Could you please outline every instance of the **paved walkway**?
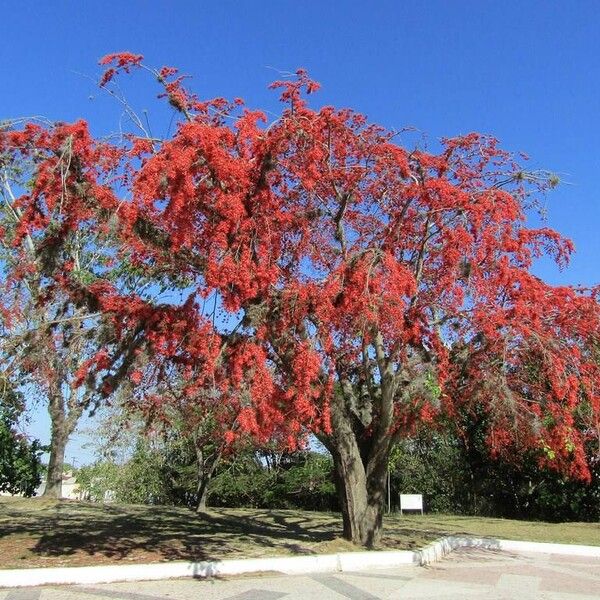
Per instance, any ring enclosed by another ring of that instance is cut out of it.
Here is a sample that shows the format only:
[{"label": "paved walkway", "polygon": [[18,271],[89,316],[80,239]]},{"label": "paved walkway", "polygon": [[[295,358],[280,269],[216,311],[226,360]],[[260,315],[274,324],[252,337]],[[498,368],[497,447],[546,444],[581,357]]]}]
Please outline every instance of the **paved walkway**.
[{"label": "paved walkway", "polygon": [[445,559],[429,567],[406,567],[365,572],[296,576],[268,575],[208,580],[177,580],[62,587],[26,588],[0,591],[0,600],[280,600],[377,600],[410,599],[463,600],[467,599],[504,600],[512,599],[525,600],[598,600],[600,596],[600,559],[538,554],[517,555],[505,552],[464,548],[453,552]]}]

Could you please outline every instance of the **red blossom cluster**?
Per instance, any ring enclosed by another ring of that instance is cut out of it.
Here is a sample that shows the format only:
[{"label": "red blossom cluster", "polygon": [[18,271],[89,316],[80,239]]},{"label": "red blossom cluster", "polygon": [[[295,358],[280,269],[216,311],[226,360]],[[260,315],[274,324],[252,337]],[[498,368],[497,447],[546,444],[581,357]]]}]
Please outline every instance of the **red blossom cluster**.
[{"label": "red blossom cluster", "polygon": [[140,67],[144,56],[127,52],[121,52],[119,53],[115,53],[104,56],[98,63],[102,65],[115,65],[105,70],[99,82],[100,87],[104,87],[112,80],[115,75],[121,71],[129,73],[132,67]]}]

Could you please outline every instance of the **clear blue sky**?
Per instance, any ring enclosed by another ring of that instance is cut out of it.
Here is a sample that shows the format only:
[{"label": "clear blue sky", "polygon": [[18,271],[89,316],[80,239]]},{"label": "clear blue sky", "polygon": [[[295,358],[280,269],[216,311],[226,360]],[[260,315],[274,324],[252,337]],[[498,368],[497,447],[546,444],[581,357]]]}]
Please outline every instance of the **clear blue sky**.
[{"label": "clear blue sky", "polygon": [[[203,96],[243,96],[251,106],[275,110],[275,96],[265,86],[282,72],[304,67],[324,86],[315,102],[352,107],[368,115],[370,119],[393,128],[415,126],[432,140],[475,130],[496,135],[505,148],[530,154],[530,166],[559,172],[566,183],[548,197],[549,224],[574,240],[578,251],[568,271],[560,273],[541,262],[536,272],[553,283],[600,284],[600,197],[597,180],[600,169],[600,3],[596,1],[412,1],[228,1],[55,1],[47,3],[31,1],[1,1],[3,21],[0,42],[0,118],[37,114],[66,121],[81,117],[89,119],[98,133],[116,129],[119,111],[84,75],[98,76],[97,59],[110,52],[128,50],[144,54],[149,65],[174,65],[194,76],[193,88]],[[133,103],[142,108],[155,90],[142,83],[129,93]],[[40,418],[32,431],[45,438],[46,419]],[[67,452],[70,457],[80,452],[77,440]]]}]

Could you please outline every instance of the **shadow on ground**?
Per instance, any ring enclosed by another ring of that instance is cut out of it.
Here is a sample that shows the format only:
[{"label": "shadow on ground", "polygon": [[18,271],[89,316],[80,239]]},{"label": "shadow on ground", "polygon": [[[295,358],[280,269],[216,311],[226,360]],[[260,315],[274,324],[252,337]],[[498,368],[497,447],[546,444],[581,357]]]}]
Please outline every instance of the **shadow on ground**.
[{"label": "shadow on ground", "polygon": [[[178,560],[200,561],[230,558],[331,553],[361,549],[341,539],[341,519],[339,514],[291,510],[233,509],[213,509],[199,515],[185,508],[157,506],[99,504],[70,501],[50,501],[43,499],[0,499],[0,568],[91,565],[113,562],[127,563]],[[416,550],[445,535],[450,535],[576,543],[598,543],[599,524],[584,523],[554,524],[444,515],[407,516],[387,515],[385,521],[381,549]]]},{"label": "shadow on ground", "polygon": [[[334,515],[283,511],[219,509],[198,515],[191,511],[174,507],[118,506],[65,501],[37,503],[32,499],[29,510],[18,504],[4,503],[0,504],[0,567],[24,566],[23,561],[27,560],[27,566],[56,566],[63,563],[76,564],[97,564],[88,557],[123,561],[156,560],[212,560],[226,557],[257,556],[272,554],[310,554],[324,549],[317,549],[320,545],[334,544],[341,531],[339,518]],[[53,561],[52,557],[61,558],[61,562]],[[18,564],[6,564],[7,560]],[[34,561],[37,556],[42,562]]]}]

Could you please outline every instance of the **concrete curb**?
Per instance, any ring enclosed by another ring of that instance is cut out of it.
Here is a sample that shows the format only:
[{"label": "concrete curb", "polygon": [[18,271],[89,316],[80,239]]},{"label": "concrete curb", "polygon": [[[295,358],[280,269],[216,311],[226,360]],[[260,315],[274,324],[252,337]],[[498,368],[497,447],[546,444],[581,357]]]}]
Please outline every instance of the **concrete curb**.
[{"label": "concrete curb", "polygon": [[436,562],[457,548],[467,547],[522,552],[547,553],[600,558],[600,547],[563,544],[557,544],[451,536],[447,536],[418,551],[391,551],[353,552],[323,555],[192,562],[179,562],[125,565],[108,565],[104,566],[0,570],[0,588],[66,584],[96,584],[120,581],[144,581],[191,577],[198,578],[264,572],[275,572],[287,574],[345,572],[409,565],[423,566]]},{"label": "concrete curb", "polygon": [[496,539],[492,538],[484,538],[447,536],[414,553],[417,557],[416,562],[422,566],[436,562],[454,550],[459,548],[470,547],[474,548],[518,552],[542,553],[600,558],[600,546],[589,546],[569,544],[560,544]]}]

